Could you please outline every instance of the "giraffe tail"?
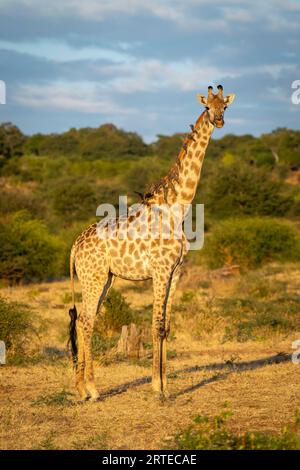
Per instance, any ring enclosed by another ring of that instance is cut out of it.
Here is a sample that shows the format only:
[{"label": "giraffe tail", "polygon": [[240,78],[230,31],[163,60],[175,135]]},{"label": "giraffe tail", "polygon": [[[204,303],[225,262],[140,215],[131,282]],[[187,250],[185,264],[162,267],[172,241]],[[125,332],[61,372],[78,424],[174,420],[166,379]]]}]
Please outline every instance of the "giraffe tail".
[{"label": "giraffe tail", "polygon": [[75,252],[75,245],[73,245],[70,255],[70,276],[72,292],[72,299],[73,307],[69,311],[70,318],[69,331],[69,339],[68,344],[70,344],[71,348],[72,357],[74,366],[76,369],[77,361],[78,348],[77,343],[77,332],[76,328],[77,314],[77,310],[75,304],[74,278],[74,274]]}]

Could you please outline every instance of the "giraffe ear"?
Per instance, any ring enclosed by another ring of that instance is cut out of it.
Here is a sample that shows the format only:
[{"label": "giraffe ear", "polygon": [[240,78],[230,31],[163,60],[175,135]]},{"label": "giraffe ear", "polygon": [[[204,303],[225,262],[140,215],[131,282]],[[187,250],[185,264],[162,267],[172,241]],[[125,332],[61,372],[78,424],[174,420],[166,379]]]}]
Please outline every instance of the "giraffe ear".
[{"label": "giraffe ear", "polygon": [[203,95],[198,93],[197,95],[197,99],[199,103],[205,106],[207,106],[207,98]]},{"label": "giraffe ear", "polygon": [[227,106],[230,105],[231,105],[234,100],[236,95],[234,93],[230,93],[232,94],[227,95],[224,101],[224,102]]}]

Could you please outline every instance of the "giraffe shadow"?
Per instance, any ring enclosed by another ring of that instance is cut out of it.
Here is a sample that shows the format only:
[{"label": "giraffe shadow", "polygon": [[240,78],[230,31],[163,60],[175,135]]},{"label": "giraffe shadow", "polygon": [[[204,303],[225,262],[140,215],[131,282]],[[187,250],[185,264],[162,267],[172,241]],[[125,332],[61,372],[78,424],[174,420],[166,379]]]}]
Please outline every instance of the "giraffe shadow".
[{"label": "giraffe shadow", "polygon": [[[198,383],[170,395],[170,399],[173,400],[182,395],[190,393],[206,385],[217,381],[224,380],[233,373],[237,373],[246,371],[255,370],[270,365],[278,364],[290,361],[292,355],[284,353],[280,353],[275,355],[260,359],[249,361],[245,361],[237,363],[230,361],[225,362],[199,366],[197,365],[178,370],[171,374],[172,379],[175,379],[178,374],[206,371],[217,371],[218,373],[209,378],[203,379]],[[145,376],[109,389],[100,393],[98,401],[103,401],[110,397],[124,393],[128,390],[151,382],[151,376]]]},{"label": "giraffe shadow", "polygon": [[291,359],[291,355],[284,353],[278,353],[278,354],[264,358],[250,361],[245,361],[237,363],[231,361],[227,361],[224,363],[220,363],[201,366],[192,366],[177,372],[180,373],[191,373],[201,371],[219,371],[223,373],[218,373],[211,377],[203,380],[198,383],[172,394],[170,398],[174,399],[179,396],[192,392],[210,383],[219,381],[220,380],[224,380],[233,373],[237,373],[254,370],[270,365],[278,364],[290,361]]}]

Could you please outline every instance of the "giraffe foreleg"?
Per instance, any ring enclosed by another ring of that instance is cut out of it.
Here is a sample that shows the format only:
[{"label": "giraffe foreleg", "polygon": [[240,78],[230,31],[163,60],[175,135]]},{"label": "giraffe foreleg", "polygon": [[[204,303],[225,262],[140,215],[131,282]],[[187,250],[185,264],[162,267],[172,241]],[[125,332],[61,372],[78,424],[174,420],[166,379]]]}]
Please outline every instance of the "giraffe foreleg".
[{"label": "giraffe foreleg", "polygon": [[169,293],[168,300],[166,308],[166,338],[168,338],[170,331],[171,313],[173,301],[176,290],[177,284],[180,277],[180,271],[181,273],[180,265],[179,265],[174,272],[172,278]]},{"label": "giraffe foreleg", "polygon": [[154,297],[153,310],[152,336],[153,344],[153,361],[152,384],[153,389],[162,400],[169,396],[167,388],[167,340],[170,330],[171,307],[173,299],[180,273],[180,266],[178,265],[175,270],[171,272],[169,276],[155,276],[153,279]]},{"label": "giraffe foreleg", "polygon": [[93,401],[100,397],[95,384],[94,375],[92,347],[92,337],[96,315],[110,288],[112,283],[112,275],[109,273],[86,283],[82,288],[83,297],[84,313],[82,317],[82,335],[84,348],[85,382],[85,388]]},{"label": "giraffe foreleg", "polygon": [[154,293],[152,331],[153,353],[152,389],[163,399],[167,394],[166,365],[167,354],[166,341],[167,332],[166,329],[166,319],[168,298],[172,280],[172,274],[168,272],[168,275],[162,274],[158,274],[153,277],[153,287]]}]

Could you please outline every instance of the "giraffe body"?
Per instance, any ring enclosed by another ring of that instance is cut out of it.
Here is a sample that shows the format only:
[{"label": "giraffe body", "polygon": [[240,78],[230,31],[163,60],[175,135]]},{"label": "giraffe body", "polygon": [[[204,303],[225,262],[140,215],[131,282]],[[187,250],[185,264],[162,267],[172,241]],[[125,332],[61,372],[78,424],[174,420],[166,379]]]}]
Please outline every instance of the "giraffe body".
[{"label": "giraffe body", "polygon": [[[205,110],[195,124],[185,141],[176,162],[171,169],[168,175],[150,189],[137,209],[129,213],[127,217],[120,217],[115,223],[113,237],[106,224],[101,223],[89,226],[76,240],[71,251],[70,263],[72,284],[74,277],[74,264],[82,289],[82,310],[77,317],[75,306],[70,311],[71,319],[71,343],[73,347],[73,356],[76,360],[76,385],[82,399],[97,399],[99,395],[95,385],[93,369],[91,340],[96,315],[112,284],[115,277],[131,280],[153,279],[153,317],[152,328],[153,350],[153,362],[152,387],[162,397],[167,397],[166,362],[166,343],[170,328],[171,307],[183,260],[188,250],[187,240],[181,228],[186,214],[186,205],[193,201],[200,175],[206,149],[214,128],[223,116],[227,98],[223,98],[220,93],[215,96],[209,92],[209,99],[211,112]],[[75,331],[78,339],[75,345]],[[200,102],[205,98],[200,95]],[[176,211],[170,211],[174,206]],[[154,226],[154,237],[152,230]]]}]

